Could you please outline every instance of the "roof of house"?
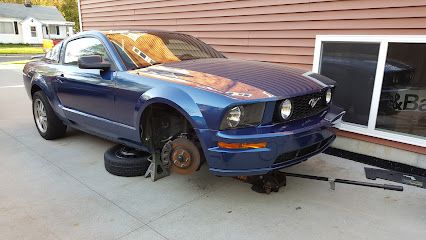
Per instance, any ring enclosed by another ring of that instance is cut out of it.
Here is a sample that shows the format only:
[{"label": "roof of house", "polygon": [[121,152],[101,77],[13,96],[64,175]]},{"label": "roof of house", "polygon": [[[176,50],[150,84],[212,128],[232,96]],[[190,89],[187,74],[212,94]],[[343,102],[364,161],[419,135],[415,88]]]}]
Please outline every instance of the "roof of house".
[{"label": "roof of house", "polygon": [[0,3],[0,17],[11,18],[24,19],[28,17],[32,17],[38,20],[66,21],[62,15],[55,6],[42,6],[34,5],[31,7],[27,7],[22,4]]}]

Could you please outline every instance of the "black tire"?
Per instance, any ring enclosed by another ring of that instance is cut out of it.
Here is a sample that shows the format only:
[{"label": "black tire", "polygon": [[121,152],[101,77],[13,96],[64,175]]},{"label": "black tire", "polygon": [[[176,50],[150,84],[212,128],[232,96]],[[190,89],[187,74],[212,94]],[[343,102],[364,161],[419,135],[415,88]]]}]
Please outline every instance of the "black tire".
[{"label": "black tire", "polygon": [[[44,93],[42,91],[38,91],[33,94],[32,101],[33,118],[37,129],[39,133],[43,138],[47,140],[51,140],[63,137],[65,135],[67,127],[57,116]],[[47,120],[46,129],[43,131],[39,126],[37,122],[36,118],[35,102],[41,101],[44,107]]]},{"label": "black tire", "polygon": [[122,145],[115,145],[106,151],[104,155],[104,159],[105,169],[110,173],[117,176],[129,177],[140,176],[144,175],[148,168],[150,164],[148,158],[150,155],[150,153],[141,151],[137,151],[126,147]]}]

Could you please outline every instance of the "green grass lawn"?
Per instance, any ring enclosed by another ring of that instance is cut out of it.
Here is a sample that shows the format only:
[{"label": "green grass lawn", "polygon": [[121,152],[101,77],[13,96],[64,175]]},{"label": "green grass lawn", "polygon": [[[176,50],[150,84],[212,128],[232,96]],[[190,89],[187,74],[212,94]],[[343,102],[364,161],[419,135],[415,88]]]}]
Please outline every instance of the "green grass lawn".
[{"label": "green grass lawn", "polygon": [[42,47],[40,46],[29,45],[23,44],[0,44],[0,54],[40,54],[44,53]]}]

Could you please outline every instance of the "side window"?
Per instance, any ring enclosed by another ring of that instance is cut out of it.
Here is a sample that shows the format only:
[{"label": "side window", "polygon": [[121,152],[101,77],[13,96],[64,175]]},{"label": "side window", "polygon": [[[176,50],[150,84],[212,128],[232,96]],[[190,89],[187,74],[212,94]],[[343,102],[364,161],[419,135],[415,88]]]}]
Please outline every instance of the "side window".
[{"label": "side window", "polygon": [[50,62],[54,63],[58,63],[59,61],[60,52],[61,52],[62,43],[59,43],[54,47],[45,55],[44,59]]},{"label": "side window", "polygon": [[95,38],[81,38],[69,42],[66,46],[64,59],[64,63],[67,64],[72,64],[77,65],[78,59],[78,58],[82,56],[97,55],[101,55],[105,61],[109,61],[109,59],[106,50],[100,40],[99,40]]}]

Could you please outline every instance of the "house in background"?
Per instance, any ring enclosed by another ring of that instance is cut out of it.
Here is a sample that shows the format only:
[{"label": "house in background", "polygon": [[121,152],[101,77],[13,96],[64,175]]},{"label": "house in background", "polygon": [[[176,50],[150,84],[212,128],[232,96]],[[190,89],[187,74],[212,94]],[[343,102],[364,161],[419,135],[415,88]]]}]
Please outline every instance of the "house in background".
[{"label": "house in background", "polygon": [[63,39],[73,34],[73,30],[74,22],[67,22],[55,6],[39,6],[31,5],[30,3],[22,4],[0,3],[0,43],[13,43],[36,44],[42,44],[43,39]]}]

